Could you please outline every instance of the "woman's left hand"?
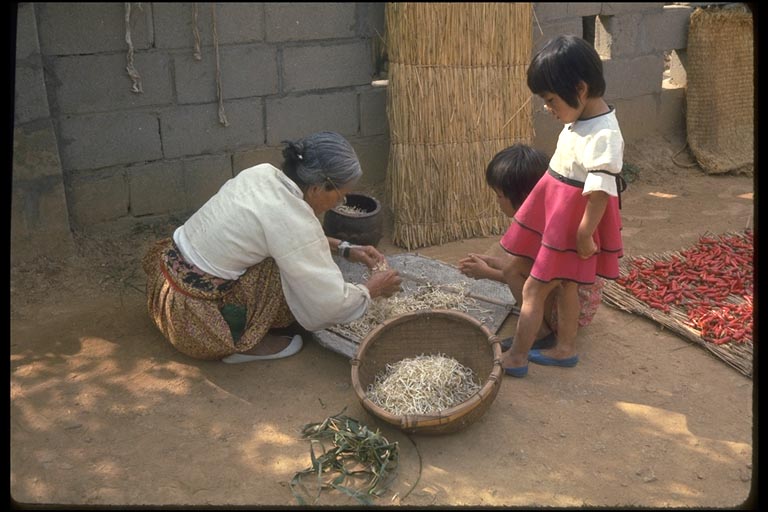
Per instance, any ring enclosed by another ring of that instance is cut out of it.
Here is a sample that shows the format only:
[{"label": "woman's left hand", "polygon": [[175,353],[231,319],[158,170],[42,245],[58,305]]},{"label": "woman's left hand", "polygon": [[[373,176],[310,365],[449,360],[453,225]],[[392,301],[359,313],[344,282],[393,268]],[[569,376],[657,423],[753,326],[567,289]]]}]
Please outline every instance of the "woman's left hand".
[{"label": "woman's left hand", "polygon": [[353,262],[362,263],[372,270],[386,262],[384,255],[379,252],[375,247],[368,245],[365,246],[353,245],[350,249],[348,260]]}]

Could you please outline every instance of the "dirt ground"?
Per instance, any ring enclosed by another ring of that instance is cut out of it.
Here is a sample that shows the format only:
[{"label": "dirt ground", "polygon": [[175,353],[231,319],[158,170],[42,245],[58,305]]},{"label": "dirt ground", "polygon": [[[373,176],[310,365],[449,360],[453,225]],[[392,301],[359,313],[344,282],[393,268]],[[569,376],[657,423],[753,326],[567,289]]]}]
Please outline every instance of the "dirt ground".
[{"label": "dirt ground", "polygon": [[[381,432],[401,447],[399,472],[390,492],[376,502],[381,505],[425,506],[572,507],[740,507],[753,496],[753,448],[756,444],[752,381],[699,347],[645,319],[602,305],[591,325],[579,332],[579,365],[571,369],[531,365],[526,379],[504,378],[499,394],[485,415],[461,433],[432,437],[409,437],[366,414],[350,385],[350,364],[346,358],[309,341],[298,355],[282,360],[236,365],[193,360],[173,350],[147,318],[139,259],[150,242],[175,228],[168,222],[113,233],[78,235],[78,256],[62,262],[46,256],[11,270],[10,413],[10,495],[17,505],[214,505],[295,506],[288,484],[295,473],[310,466],[309,443],[298,435],[301,427],[342,411]],[[697,167],[682,168],[671,161],[685,141],[653,137],[627,147],[625,159],[640,171],[623,197],[625,255],[632,256],[685,248],[706,231],[718,233],[752,227],[754,178],[742,175],[708,176]],[[461,241],[419,250],[420,254],[452,264],[468,252],[485,252],[496,245],[497,236]],[[337,493],[322,493],[317,505],[355,505],[354,501]],[[379,247],[386,255],[402,251],[385,239]],[[677,160],[690,161],[685,150]]]}]

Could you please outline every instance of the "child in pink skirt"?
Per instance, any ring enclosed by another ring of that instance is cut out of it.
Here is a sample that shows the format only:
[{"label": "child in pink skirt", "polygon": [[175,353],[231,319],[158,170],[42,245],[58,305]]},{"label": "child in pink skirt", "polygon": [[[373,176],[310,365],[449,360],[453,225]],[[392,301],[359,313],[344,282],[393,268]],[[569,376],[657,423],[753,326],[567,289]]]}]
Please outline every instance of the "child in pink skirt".
[{"label": "child in pink skirt", "polygon": [[[496,194],[499,207],[505,215],[512,218],[538,182],[547,171],[549,161],[549,157],[542,152],[524,144],[517,143],[496,154],[487,167],[485,174],[486,182]],[[497,256],[471,253],[459,261],[458,269],[465,275],[477,279],[489,279],[506,283],[503,273],[504,266],[511,265],[516,266],[516,272],[521,278],[509,283],[511,291],[519,305],[522,301],[521,295],[524,279],[530,271],[532,263],[529,259],[508,254]],[[579,285],[578,290],[580,309],[578,320],[579,327],[587,326],[592,320],[600,303],[604,283],[600,278],[596,278],[595,283]],[[532,348],[550,348],[556,344],[557,320],[558,309],[556,304],[558,293],[555,289],[546,300],[543,323]],[[508,350],[514,338],[506,338],[502,343],[502,350]]]},{"label": "child in pink skirt", "polygon": [[[553,38],[535,55],[527,72],[527,83],[531,91],[543,99],[548,110],[564,125],[548,169],[515,214],[513,222],[500,243],[511,254],[532,262],[529,274],[523,281],[521,310],[512,347],[503,354],[502,364],[507,374],[522,378],[528,373],[528,361],[539,364],[569,367],[578,364],[575,342],[580,307],[578,291],[579,284],[594,284],[597,276],[615,280],[619,275],[618,259],[623,255],[619,194],[626,187],[620,176],[623,163],[624,142],[616,117],[615,109],[604,101],[605,84],[601,59],[593,47],[581,38],[569,35]],[[547,296],[559,285],[557,345],[550,349],[531,349],[542,322]],[[509,264],[504,271],[505,280],[510,283],[522,278],[521,270]]]}]

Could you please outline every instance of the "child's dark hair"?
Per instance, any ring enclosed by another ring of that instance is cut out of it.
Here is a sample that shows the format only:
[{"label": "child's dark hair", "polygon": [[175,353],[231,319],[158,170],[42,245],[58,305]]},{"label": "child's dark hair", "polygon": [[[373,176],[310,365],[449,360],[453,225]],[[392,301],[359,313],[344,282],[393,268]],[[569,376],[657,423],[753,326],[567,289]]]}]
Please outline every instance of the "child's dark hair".
[{"label": "child's dark hair", "polygon": [[527,71],[527,85],[533,93],[539,95],[546,92],[557,94],[569,105],[574,108],[579,108],[577,86],[581,80],[588,85],[588,98],[603,97],[606,87],[602,62],[594,47],[581,38],[571,35],[562,35],[552,39],[536,53]]},{"label": "child's dark hair", "polygon": [[517,143],[496,154],[486,168],[486,181],[489,186],[500,191],[510,202],[514,208],[518,209],[547,169],[549,164],[549,157],[542,152],[524,144]]}]

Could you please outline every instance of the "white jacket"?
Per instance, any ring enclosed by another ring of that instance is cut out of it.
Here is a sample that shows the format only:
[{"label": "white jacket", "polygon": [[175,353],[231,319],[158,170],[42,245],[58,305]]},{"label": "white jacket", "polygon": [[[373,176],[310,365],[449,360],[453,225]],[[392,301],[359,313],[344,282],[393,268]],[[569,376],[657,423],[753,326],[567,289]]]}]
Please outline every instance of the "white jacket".
[{"label": "white jacket", "polygon": [[339,323],[348,323],[362,316],[372,300],[366,286],[345,282],[343,275],[333,260],[328,242],[319,220],[304,199],[300,188],[278,169],[269,164],[261,164],[242,171],[223,185],[220,190],[181,226],[174,233],[173,238],[185,259],[211,275],[230,280],[238,279],[247,269],[268,257],[273,257],[280,271],[282,288],[287,302],[297,321],[307,330],[320,330]]}]

